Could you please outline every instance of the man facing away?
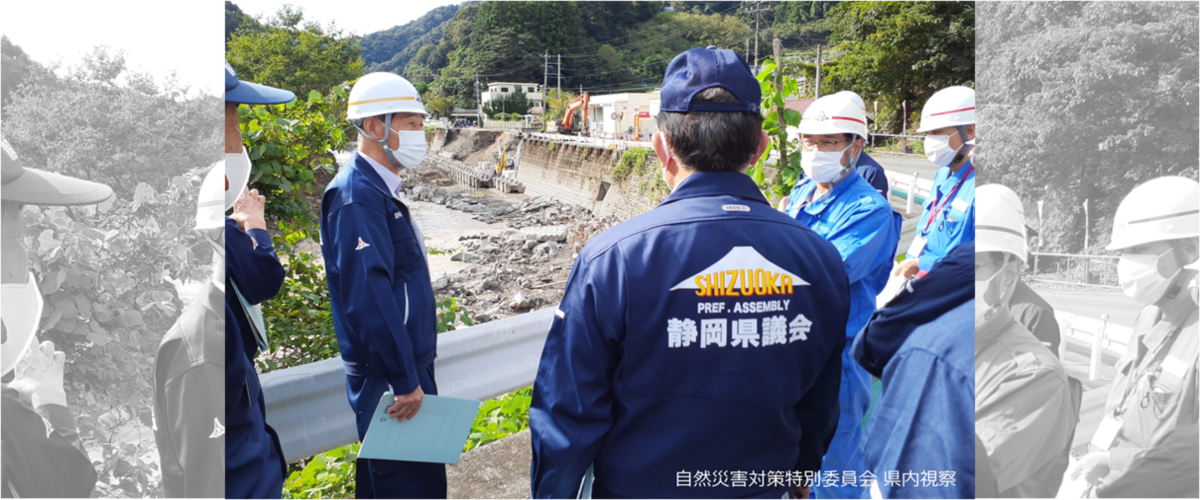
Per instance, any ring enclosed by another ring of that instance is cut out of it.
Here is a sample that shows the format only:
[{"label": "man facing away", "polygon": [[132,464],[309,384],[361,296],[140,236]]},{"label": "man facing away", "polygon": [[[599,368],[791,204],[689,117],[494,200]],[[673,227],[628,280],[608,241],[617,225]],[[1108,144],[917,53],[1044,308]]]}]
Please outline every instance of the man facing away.
[{"label": "man facing away", "polygon": [[536,498],[572,498],[590,465],[594,467],[593,494],[598,497],[747,497],[776,498],[808,494],[808,481],[818,470],[837,425],[837,398],[850,297],[846,271],[834,246],[797,221],[773,209],[744,171],[762,155],[767,141],[759,106],[762,91],[746,63],[733,50],[693,48],[676,57],[667,68],[654,144],[671,194],[659,207],[591,239],[579,256],[550,329],[536,378],[530,416],[532,439],[532,495]]}]

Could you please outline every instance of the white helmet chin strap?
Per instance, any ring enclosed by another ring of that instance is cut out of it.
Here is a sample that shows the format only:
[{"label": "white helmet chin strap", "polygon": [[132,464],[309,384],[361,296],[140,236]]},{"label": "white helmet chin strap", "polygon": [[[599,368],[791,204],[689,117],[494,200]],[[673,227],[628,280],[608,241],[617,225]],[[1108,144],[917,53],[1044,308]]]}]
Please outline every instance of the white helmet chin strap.
[{"label": "white helmet chin strap", "polygon": [[[357,124],[352,123],[359,132],[361,136],[378,143],[381,145],[385,154],[394,167],[398,170],[404,170],[405,168],[395,157],[392,150],[388,145],[391,129],[390,125],[392,117],[392,113],[387,113],[384,120],[385,130],[385,134],[383,140],[375,139],[365,132],[365,130]],[[374,118],[379,119],[377,114]],[[365,125],[365,118],[363,122]]]}]

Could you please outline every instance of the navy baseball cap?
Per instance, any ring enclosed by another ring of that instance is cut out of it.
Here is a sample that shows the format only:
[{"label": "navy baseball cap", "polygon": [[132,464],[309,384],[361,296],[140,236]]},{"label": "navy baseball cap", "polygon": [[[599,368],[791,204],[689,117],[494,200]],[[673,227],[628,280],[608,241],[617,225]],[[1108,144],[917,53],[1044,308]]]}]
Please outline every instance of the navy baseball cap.
[{"label": "navy baseball cap", "polygon": [[225,102],[254,105],[283,104],[291,101],[296,98],[293,92],[255,83],[240,81],[232,67],[226,61],[225,66]]},{"label": "navy baseball cap", "polygon": [[[675,57],[666,69],[661,93],[660,112],[686,113],[692,111],[760,113],[761,87],[747,63],[734,51],[710,46],[706,48],[692,48]],[[691,102],[697,94],[712,87],[721,87],[733,93],[738,102]]]}]

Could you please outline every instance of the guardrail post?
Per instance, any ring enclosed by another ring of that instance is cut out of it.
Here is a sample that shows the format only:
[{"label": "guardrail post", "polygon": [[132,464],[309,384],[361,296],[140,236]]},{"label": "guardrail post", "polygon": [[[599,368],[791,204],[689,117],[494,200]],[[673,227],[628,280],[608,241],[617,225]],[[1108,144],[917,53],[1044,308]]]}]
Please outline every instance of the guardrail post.
[{"label": "guardrail post", "polygon": [[1101,362],[1102,354],[1102,345],[1105,339],[1105,335],[1108,323],[1110,318],[1108,314],[1102,314],[1100,319],[1104,322],[1100,330],[1094,338],[1091,355],[1089,370],[1089,380],[1092,381],[1096,380],[1098,376],[1098,370]]},{"label": "guardrail post", "polygon": [[919,172],[914,172],[912,179],[909,186],[906,204],[906,214],[912,214],[913,210],[913,205],[915,197],[915,192],[917,188],[917,184],[919,176]]}]

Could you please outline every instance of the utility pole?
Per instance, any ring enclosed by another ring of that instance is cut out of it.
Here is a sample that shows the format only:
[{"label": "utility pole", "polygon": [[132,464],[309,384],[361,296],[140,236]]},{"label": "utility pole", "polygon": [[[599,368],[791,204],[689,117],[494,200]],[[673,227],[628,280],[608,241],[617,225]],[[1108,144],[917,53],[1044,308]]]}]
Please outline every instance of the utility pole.
[{"label": "utility pole", "polygon": [[548,78],[548,52],[544,54],[544,77],[542,90],[544,97],[547,88]]},{"label": "utility pole", "polygon": [[[477,72],[475,75],[476,80],[475,85],[477,100],[477,113],[482,115],[482,104],[481,91],[479,79],[479,75]],[[482,122],[479,124],[482,125]]]},{"label": "utility pole", "polygon": [[759,25],[760,11],[758,8],[759,4],[756,0],[755,5],[755,71],[758,72],[760,58],[759,57]]},{"label": "utility pole", "polygon": [[562,70],[561,63],[562,65],[561,58],[561,54],[558,54],[557,75],[558,77],[557,88],[560,93],[561,91],[562,76],[561,71]]},{"label": "utility pole", "polygon": [[820,84],[821,76],[822,54],[822,46],[818,45],[817,49],[816,62],[816,72],[815,95],[816,98],[820,98]]}]

